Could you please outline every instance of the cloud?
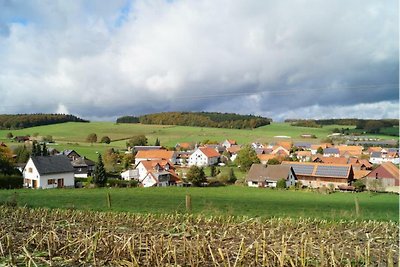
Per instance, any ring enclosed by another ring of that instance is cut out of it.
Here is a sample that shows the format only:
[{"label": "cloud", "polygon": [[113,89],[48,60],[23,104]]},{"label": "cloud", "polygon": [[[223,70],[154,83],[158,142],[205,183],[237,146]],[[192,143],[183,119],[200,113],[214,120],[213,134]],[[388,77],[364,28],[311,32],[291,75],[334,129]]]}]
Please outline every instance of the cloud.
[{"label": "cloud", "polygon": [[[210,1],[120,1],[91,2],[84,1],[3,1],[0,7],[0,113],[35,112],[53,112],[63,105],[71,112],[87,118],[113,118],[120,115],[179,110],[199,111],[204,110],[264,115],[279,119],[298,114],[320,117],[354,117],[353,113],[363,117],[384,117],[398,114],[398,108],[393,109],[398,100],[399,64],[398,1],[381,2],[371,1],[333,1],[328,3],[319,1]],[[381,103],[391,103],[375,110],[361,107],[377,107]]]}]

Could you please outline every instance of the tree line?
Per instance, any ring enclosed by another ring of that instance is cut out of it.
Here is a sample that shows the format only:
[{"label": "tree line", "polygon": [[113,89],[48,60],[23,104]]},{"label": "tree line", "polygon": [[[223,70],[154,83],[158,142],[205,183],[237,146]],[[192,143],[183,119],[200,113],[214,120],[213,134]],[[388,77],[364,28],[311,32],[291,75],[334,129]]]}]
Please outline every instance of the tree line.
[{"label": "tree line", "polygon": [[0,114],[0,129],[18,129],[46,125],[61,123],[68,122],[90,122],[87,120],[85,120],[73,115],[67,114],[46,114],[38,113],[36,114]]},{"label": "tree line", "polygon": [[284,121],[289,123],[293,126],[307,127],[311,127],[320,128],[326,125],[349,125],[356,126],[356,130],[362,130],[368,133],[372,133],[376,134],[379,133],[381,128],[392,127],[399,127],[399,119],[381,119],[377,120],[371,119],[358,119],[350,118],[348,119],[335,119],[313,120],[289,119]]},{"label": "tree line", "polygon": [[162,113],[148,114],[137,117],[131,116],[124,116],[117,119],[116,123],[137,123],[148,124],[171,125],[203,127],[229,128],[240,129],[252,129],[266,125],[269,125],[272,121],[272,119],[264,117],[252,115],[243,115],[232,113],[204,112],[164,112]]}]

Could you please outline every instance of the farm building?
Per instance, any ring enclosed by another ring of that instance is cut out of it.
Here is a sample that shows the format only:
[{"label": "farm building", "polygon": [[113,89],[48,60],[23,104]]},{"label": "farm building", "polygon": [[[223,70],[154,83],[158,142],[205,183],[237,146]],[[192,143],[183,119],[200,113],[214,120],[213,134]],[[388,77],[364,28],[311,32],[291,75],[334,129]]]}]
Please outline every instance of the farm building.
[{"label": "farm building", "polygon": [[271,165],[257,164],[253,164],[250,169],[246,177],[246,181],[249,187],[276,187],[278,181],[282,179],[286,179],[286,185],[287,187],[295,185],[297,179],[294,171],[292,167],[287,165],[286,166],[282,165]]},{"label": "farm building", "polygon": [[354,179],[354,173],[351,164],[333,164],[313,163],[299,162],[283,161],[282,165],[292,166],[296,175],[298,180],[305,186],[313,188],[317,188],[325,186],[329,187],[331,185],[337,188],[340,186],[346,186],[350,184]]},{"label": "farm building", "polygon": [[41,188],[45,189],[49,188],[53,188],[74,187],[74,169],[68,157],[64,155],[57,155],[55,156],[32,156],[28,161],[23,171],[24,183],[24,187],[35,188]]},{"label": "farm building", "polygon": [[399,192],[399,174],[400,176],[399,170],[397,166],[390,162],[386,162],[381,165],[374,170],[369,173],[365,178],[366,184],[368,190],[375,190],[380,191],[380,190],[392,192]]}]

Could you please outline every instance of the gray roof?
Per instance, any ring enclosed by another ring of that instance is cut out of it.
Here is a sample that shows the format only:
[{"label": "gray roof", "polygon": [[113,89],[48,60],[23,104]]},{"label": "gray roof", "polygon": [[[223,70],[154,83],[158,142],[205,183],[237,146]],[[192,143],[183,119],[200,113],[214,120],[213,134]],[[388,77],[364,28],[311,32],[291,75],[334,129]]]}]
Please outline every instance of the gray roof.
[{"label": "gray roof", "polygon": [[382,154],[381,152],[372,152],[371,155],[371,157],[376,158],[380,158]]},{"label": "gray roof", "polygon": [[83,167],[94,166],[95,164],[95,162],[91,160],[84,157],[81,157],[71,161],[72,166],[77,167]]},{"label": "gray roof", "polygon": [[303,142],[296,142],[298,143],[294,143],[294,147],[300,147],[307,148],[311,148],[311,143]]},{"label": "gray roof", "polygon": [[290,165],[268,165],[266,166],[262,164],[253,164],[250,169],[246,178],[246,181],[254,181],[263,182],[267,180],[270,180],[277,181],[281,179],[287,179],[287,178],[292,170],[293,174],[294,174],[294,172]]},{"label": "gray roof", "polygon": [[287,162],[282,162],[282,165],[292,166],[294,170],[295,174],[300,175],[319,177],[344,178],[348,178],[351,174],[352,168],[351,164],[332,164],[310,163],[305,163],[291,162],[285,161]]},{"label": "gray roof", "polygon": [[31,157],[32,160],[39,173],[39,174],[43,175],[46,174],[61,173],[74,172],[74,169],[68,157],[64,155],[56,155],[54,156],[35,156]]},{"label": "gray roof", "polygon": [[325,148],[323,151],[324,155],[325,153],[328,154],[338,154],[340,153],[338,148]]}]

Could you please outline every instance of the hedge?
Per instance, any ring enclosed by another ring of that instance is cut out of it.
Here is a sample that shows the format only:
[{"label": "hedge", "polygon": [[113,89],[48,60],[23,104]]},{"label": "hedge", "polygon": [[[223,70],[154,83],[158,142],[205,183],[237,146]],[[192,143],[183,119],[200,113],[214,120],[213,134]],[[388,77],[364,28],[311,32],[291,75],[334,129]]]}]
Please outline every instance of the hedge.
[{"label": "hedge", "polygon": [[23,177],[19,176],[12,176],[0,175],[0,189],[11,189],[22,188],[23,186]]}]

